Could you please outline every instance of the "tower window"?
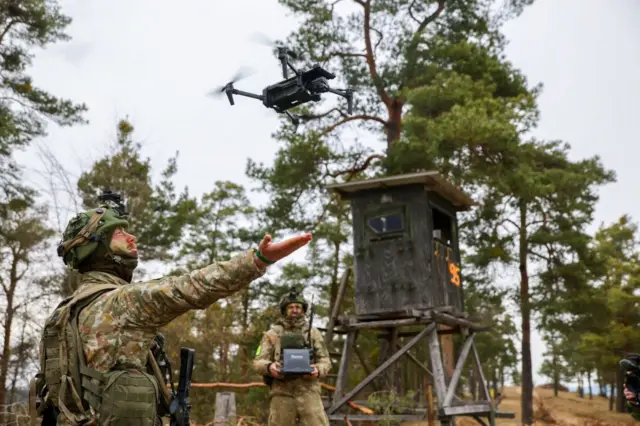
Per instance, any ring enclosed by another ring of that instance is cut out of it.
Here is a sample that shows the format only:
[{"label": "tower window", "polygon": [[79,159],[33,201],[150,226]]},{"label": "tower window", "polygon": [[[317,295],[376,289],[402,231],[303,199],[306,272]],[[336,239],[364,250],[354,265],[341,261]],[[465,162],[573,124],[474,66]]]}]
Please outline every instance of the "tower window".
[{"label": "tower window", "polygon": [[376,240],[400,237],[405,232],[406,226],[404,213],[403,209],[399,209],[369,216],[366,221],[366,226],[371,240]]}]

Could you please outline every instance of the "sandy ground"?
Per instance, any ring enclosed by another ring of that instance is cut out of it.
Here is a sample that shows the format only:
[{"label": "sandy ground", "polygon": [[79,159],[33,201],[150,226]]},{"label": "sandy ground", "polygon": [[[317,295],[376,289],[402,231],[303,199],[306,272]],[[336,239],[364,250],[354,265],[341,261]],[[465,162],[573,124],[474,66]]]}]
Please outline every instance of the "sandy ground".
[{"label": "sandy ground", "polygon": [[[534,392],[534,413],[537,425],[580,426],[607,426],[638,425],[629,414],[610,412],[608,406],[608,399],[596,396],[591,401],[588,395],[584,398],[580,398],[576,393],[560,392],[557,398],[553,396],[553,390],[536,388]],[[499,406],[499,410],[503,412],[511,412],[516,414],[516,419],[497,419],[498,426],[513,426],[520,425],[521,417],[520,395],[521,391],[519,387],[506,387],[504,393],[505,397]],[[479,424],[474,419],[458,417],[456,421],[456,426],[478,426]],[[403,426],[427,426],[428,422],[405,422]]]}]

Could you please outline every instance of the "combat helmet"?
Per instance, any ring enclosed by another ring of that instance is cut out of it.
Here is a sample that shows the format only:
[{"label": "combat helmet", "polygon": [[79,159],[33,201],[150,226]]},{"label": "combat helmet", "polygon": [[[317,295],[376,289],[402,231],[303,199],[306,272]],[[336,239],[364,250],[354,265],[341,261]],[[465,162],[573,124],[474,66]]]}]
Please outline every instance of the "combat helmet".
[{"label": "combat helmet", "polygon": [[105,191],[98,199],[104,202],[97,208],[80,213],[70,220],[63,234],[63,238],[57,248],[57,255],[63,258],[63,263],[73,269],[78,269],[79,265],[97,249],[100,243],[105,244],[108,248],[113,231],[119,226],[125,228],[129,227],[129,222],[125,219],[126,211],[120,200],[120,196],[109,191]]},{"label": "combat helmet", "polygon": [[306,314],[309,305],[296,289],[292,288],[289,293],[282,297],[279,304],[280,310],[282,315],[285,315],[286,311],[286,307],[290,304],[295,303],[301,304],[303,308],[303,312]]}]

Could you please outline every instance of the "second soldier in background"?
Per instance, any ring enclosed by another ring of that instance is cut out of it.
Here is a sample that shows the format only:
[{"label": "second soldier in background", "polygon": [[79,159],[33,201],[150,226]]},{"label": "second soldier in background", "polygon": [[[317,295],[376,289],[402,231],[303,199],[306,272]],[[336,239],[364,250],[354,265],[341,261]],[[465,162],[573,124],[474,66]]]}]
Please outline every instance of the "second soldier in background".
[{"label": "second soldier in background", "polygon": [[[270,387],[270,401],[269,426],[286,426],[298,424],[310,426],[328,426],[329,422],[323,407],[319,378],[326,377],[331,368],[331,362],[329,354],[320,332],[313,327],[309,333],[310,324],[305,315],[308,309],[308,304],[297,292],[293,291],[281,299],[280,306],[281,316],[270,329],[264,334],[253,364],[256,371],[265,377]],[[295,345],[300,341],[305,341],[313,350],[313,374],[295,377],[285,377],[281,371],[281,351],[290,345]],[[307,342],[309,335],[312,342]]]}]

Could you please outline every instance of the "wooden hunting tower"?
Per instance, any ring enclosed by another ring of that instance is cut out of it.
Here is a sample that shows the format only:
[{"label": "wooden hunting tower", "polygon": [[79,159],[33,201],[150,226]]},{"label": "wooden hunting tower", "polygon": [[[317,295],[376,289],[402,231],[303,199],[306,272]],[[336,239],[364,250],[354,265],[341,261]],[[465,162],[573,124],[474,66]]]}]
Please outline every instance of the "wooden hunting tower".
[{"label": "wooden hunting tower", "polygon": [[326,188],[337,192],[344,199],[350,200],[352,207],[355,285],[355,308],[357,317],[388,316],[406,310],[424,310],[445,307],[454,312],[464,312],[462,284],[460,277],[460,258],[456,212],[470,209],[474,202],[470,197],[445,179],[436,171],[425,172],[331,185]]},{"label": "wooden hunting tower", "polygon": [[[334,334],[345,335],[333,397],[324,406],[331,422],[394,420],[399,421],[423,420],[430,410],[415,408],[392,414],[355,414],[340,412],[350,400],[371,384],[375,390],[401,388],[399,380],[402,376],[398,360],[404,356],[427,375],[422,378],[433,384],[437,401],[437,416],[442,426],[455,426],[455,416],[471,416],[484,426],[481,416],[488,418],[490,426],[495,426],[496,417],[515,418],[515,414],[498,412],[490,396],[475,344],[475,333],[489,329],[471,319],[464,311],[463,288],[460,276],[460,259],[456,212],[470,209],[474,203],[472,199],[437,173],[433,171],[338,184],[327,187],[350,201],[352,210],[355,284],[355,315],[338,316],[351,270],[347,267],[340,282],[326,329],[325,342],[331,348]],[[365,330],[379,330],[379,366],[373,370],[369,369],[357,344],[358,335]],[[468,359],[473,362],[474,376],[480,390],[478,399],[467,400],[457,395],[457,389]],[[367,375],[348,392],[346,386],[353,354],[358,355],[358,359]],[[428,343],[428,358],[432,369],[410,351],[426,339]],[[453,334],[459,334],[462,339],[458,357],[454,353]],[[385,374],[382,386],[375,384]],[[424,392],[429,396],[428,385],[424,384]],[[406,326],[412,329],[401,332]]]}]

